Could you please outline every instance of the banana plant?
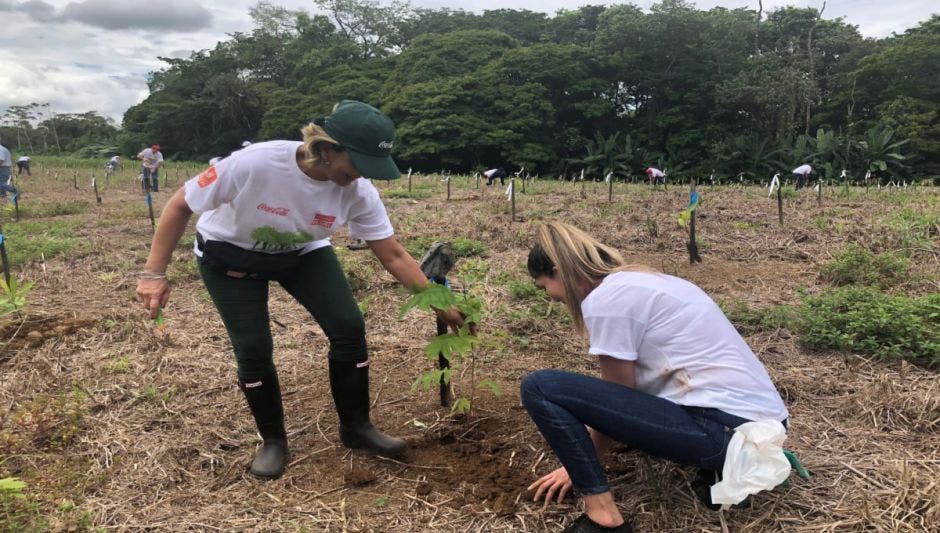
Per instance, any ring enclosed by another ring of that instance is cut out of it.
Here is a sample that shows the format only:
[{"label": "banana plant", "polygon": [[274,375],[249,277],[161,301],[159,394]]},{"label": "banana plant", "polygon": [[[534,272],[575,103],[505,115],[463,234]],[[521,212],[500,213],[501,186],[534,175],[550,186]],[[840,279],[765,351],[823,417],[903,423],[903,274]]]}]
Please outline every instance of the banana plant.
[{"label": "banana plant", "polygon": [[863,139],[857,143],[861,158],[865,163],[866,170],[884,172],[893,169],[897,171],[909,168],[904,162],[909,158],[902,152],[902,148],[911,141],[907,139],[901,140],[896,139],[894,130],[887,126],[879,125],[868,130],[865,134]]}]

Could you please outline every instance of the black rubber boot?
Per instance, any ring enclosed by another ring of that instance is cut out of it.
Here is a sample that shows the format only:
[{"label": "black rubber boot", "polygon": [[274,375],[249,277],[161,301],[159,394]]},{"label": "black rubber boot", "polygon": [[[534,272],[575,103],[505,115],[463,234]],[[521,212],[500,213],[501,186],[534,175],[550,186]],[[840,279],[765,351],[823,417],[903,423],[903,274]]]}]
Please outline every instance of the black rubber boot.
[{"label": "black rubber boot", "polygon": [[244,393],[262,439],[263,443],[252,462],[249,472],[254,476],[265,479],[279,478],[285,470],[289,455],[279,383],[276,373],[273,372],[256,380],[243,381],[239,378],[239,387]]},{"label": "black rubber boot", "polygon": [[629,522],[625,522],[619,526],[611,527],[603,526],[592,521],[586,514],[582,514],[564,529],[562,533],[602,533],[606,532],[615,533],[633,533],[633,529]]},{"label": "black rubber boot", "polygon": [[330,385],[340,422],[340,441],[348,448],[361,449],[374,454],[390,457],[398,457],[405,453],[407,446],[403,440],[387,436],[374,427],[370,420],[368,360],[359,363],[329,360]]}]

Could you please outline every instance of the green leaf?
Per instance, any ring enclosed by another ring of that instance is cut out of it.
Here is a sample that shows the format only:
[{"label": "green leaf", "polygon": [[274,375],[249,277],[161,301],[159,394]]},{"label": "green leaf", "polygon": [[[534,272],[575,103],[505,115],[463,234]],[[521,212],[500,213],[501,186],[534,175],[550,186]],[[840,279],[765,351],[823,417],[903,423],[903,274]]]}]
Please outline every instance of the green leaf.
[{"label": "green leaf", "polygon": [[436,369],[421,374],[412,385],[412,392],[416,391],[420,388],[426,391],[435,386],[439,385],[443,379],[444,383],[446,384],[450,383],[450,369]]},{"label": "green leaf", "polygon": [[440,309],[444,310],[452,308],[456,305],[456,299],[450,289],[441,285],[430,283],[425,287],[414,294],[401,306],[400,312],[400,316],[404,316],[409,310],[416,307],[422,310],[432,312],[436,309]]},{"label": "green leaf", "polygon": [[688,227],[691,219],[691,215],[692,211],[690,209],[686,209],[679,214],[677,222],[680,227],[684,228]]},{"label": "green leaf", "polygon": [[426,348],[426,354],[428,358],[435,359],[440,355],[442,355],[449,360],[455,354],[462,356],[466,355],[475,345],[478,341],[477,337],[461,330],[460,334],[448,333],[439,335],[430,341]]},{"label": "green leaf", "polygon": [[500,396],[502,393],[502,389],[501,385],[497,382],[493,380],[489,379],[483,379],[478,385],[479,388],[487,389],[495,396]]},{"label": "green leaf", "polygon": [[26,486],[26,483],[14,477],[8,477],[0,479],[0,491],[17,495],[21,493]]},{"label": "green leaf", "polygon": [[462,414],[468,411],[471,407],[471,403],[469,399],[461,397],[456,399],[453,404],[451,410],[452,413],[456,412]]}]

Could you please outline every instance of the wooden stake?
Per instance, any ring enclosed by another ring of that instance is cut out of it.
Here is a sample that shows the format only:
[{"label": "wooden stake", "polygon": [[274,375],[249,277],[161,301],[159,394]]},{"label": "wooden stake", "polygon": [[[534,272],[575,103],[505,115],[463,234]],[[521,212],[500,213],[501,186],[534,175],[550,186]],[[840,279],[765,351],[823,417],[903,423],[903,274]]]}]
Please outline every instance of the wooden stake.
[{"label": "wooden stake", "polygon": [[9,262],[6,247],[6,240],[3,235],[2,226],[0,226],[0,261],[2,261],[2,266],[5,279],[8,287],[10,283]]},{"label": "wooden stake", "polygon": [[446,180],[447,192],[447,201],[451,201],[451,181],[450,176],[447,176]]},{"label": "wooden stake", "polygon": [[102,198],[100,197],[96,181],[96,178],[94,172],[92,174],[92,184],[94,192],[96,199],[96,203],[101,204],[102,202]]},{"label": "wooden stake", "polygon": [[783,227],[784,221],[783,213],[782,190],[782,186],[777,186],[777,197],[778,213],[779,225]]},{"label": "wooden stake", "polygon": [[410,167],[408,173],[407,179],[408,177],[408,192],[410,193],[412,190],[412,170]]},{"label": "wooden stake", "polygon": [[510,183],[510,189],[511,211],[511,222],[515,222],[516,218],[516,205],[515,188],[514,184],[515,182],[515,178],[511,178]]},{"label": "wooden stake", "polygon": [[608,184],[608,203],[612,203],[613,181],[612,174],[608,174],[607,178]]},{"label": "wooden stake", "polygon": [[[450,406],[452,402],[451,393],[451,389],[448,383],[445,382],[443,375],[442,374],[440,382],[440,403],[442,407],[446,407]],[[436,320],[436,331],[438,336],[445,334],[449,331],[446,323],[441,318],[437,317]],[[438,357],[439,369],[444,370],[450,368],[450,362],[445,356],[439,353]]]},{"label": "wooden stake", "polygon": [[[694,209],[690,212],[689,229],[689,240],[687,247],[689,252],[690,264],[694,264],[696,262],[703,262],[699,254],[697,245],[695,228],[696,212]],[[696,191],[696,182],[694,178],[691,180],[690,193],[694,194]]]}]

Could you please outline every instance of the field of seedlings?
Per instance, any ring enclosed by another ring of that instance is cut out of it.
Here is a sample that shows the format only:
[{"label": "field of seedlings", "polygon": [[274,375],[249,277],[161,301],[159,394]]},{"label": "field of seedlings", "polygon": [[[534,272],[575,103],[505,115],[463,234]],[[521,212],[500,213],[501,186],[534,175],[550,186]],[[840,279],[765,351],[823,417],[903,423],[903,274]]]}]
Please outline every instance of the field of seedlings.
[{"label": "field of seedlings", "polygon": [[[108,178],[97,164],[35,158],[32,177],[20,177],[18,205],[0,204],[3,239],[15,283],[0,300],[0,530],[9,531],[539,531],[555,530],[581,512],[573,500],[543,509],[525,488],[558,463],[519,403],[518,384],[528,372],[545,367],[597,373],[585,339],[574,334],[564,307],[549,302],[527,277],[524,261],[538,223],[552,218],[574,224],[622,251],[628,259],[694,281],[720,303],[768,369],[791,413],[787,444],[812,474],[751,498],[749,506],[716,513],[702,506],[691,487],[696,472],[619,447],[607,461],[615,499],[638,531],[938,531],[940,516],[940,194],[936,187],[868,188],[782,189],[783,224],[766,186],[699,186],[694,230],[702,263],[689,263],[688,230],[676,223],[691,198],[688,183],[653,189],[645,184],[532,180],[515,184],[515,221],[505,186],[480,184],[474,176],[416,176],[378,185],[399,238],[418,259],[437,240],[451,241],[459,257],[451,276],[457,289],[474,295],[484,303],[480,346],[454,368],[454,396],[470,401],[470,410],[459,415],[440,405],[436,388],[412,390],[417,378],[438,364],[424,353],[436,330],[432,314],[398,311],[408,296],[368,251],[348,251],[345,229],[333,240],[366,318],[372,361],[373,419],[379,427],[411,443],[406,461],[353,454],[340,445],[326,368],[327,340],[311,317],[274,283],[269,307],[293,458],[284,477],[261,483],[246,472],[259,438],[235,378],[235,361],[223,326],[198,276],[189,230],[167,271],[174,289],[160,328],[150,321],[133,292],[153,234],[147,205],[132,165]],[[194,164],[168,163],[165,185],[152,198],[155,215],[186,178],[203,170]]]}]

